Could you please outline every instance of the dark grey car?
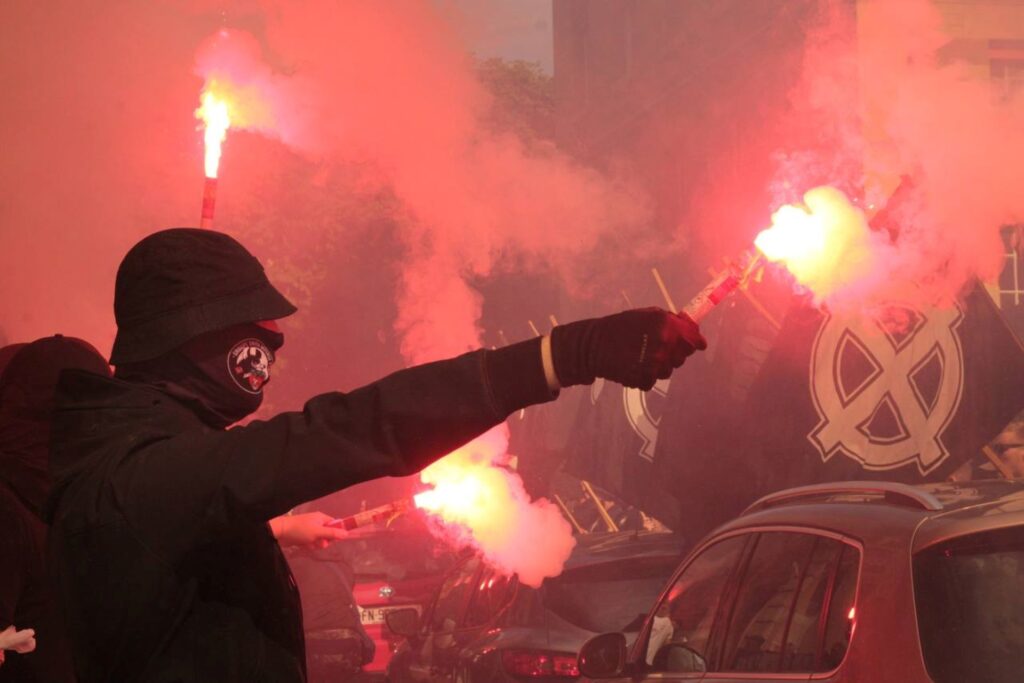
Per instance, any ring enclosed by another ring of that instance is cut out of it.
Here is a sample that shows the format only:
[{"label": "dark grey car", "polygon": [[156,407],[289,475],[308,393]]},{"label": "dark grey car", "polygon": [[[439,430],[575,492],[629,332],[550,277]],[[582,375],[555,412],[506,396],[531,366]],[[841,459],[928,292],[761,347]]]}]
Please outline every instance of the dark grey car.
[{"label": "dark grey car", "polygon": [[395,683],[484,683],[492,681],[571,681],[578,678],[577,652],[588,638],[611,629],[637,635],[649,605],[655,600],[682,557],[680,539],[668,533],[620,532],[582,535],[560,576],[545,580],[540,588],[527,587],[491,568],[477,556],[467,558],[447,576],[421,620],[412,609],[388,614],[389,627],[408,636],[390,661],[387,677]]},{"label": "dark grey car", "polygon": [[719,683],[795,680],[874,683],[963,682],[1009,683],[1024,680],[1024,482],[993,481],[919,486],[874,482],[848,482],[790,489],[761,499],[735,520],[717,529],[688,555],[649,614],[640,635],[630,648],[622,634],[607,633],[590,640],[581,651],[580,668],[586,677],[631,681],[712,681]]}]

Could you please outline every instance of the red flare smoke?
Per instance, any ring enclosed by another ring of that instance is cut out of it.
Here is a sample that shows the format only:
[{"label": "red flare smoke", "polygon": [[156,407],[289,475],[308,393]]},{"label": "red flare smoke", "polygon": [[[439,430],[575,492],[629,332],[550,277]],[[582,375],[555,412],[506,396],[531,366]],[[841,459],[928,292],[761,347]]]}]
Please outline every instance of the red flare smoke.
[{"label": "red flare smoke", "polygon": [[414,496],[415,505],[429,514],[441,534],[456,545],[470,545],[482,552],[489,562],[508,574],[517,574],[524,584],[538,587],[545,577],[559,575],[575,543],[570,526],[555,505],[544,499],[531,501],[518,475],[499,464],[507,449],[507,427],[501,425],[430,466],[420,474],[422,481],[433,488]]}]

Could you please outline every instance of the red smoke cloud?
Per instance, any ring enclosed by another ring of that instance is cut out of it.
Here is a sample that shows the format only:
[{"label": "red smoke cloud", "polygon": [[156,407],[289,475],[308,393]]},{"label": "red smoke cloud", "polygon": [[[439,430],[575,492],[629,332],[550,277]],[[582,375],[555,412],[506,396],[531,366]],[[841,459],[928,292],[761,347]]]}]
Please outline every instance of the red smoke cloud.
[{"label": "red smoke cloud", "polygon": [[[278,405],[292,368],[305,372],[304,398],[315,391],[352,386],[394,369],[381,319],[393,317],[405,363],[417,363],[479,346],[480,295],[466,282],[492,273],[509,259],[535,267],[565,269],[612,233],[620,240],[647,220],[647,206],[635,191],[576,164],[554,148],[495,133],[481,122],[493,101],[474,76],[473,64],[457,33],[432,3],[240,3],[64,5],[52,11],[27,2],[5,3],[1,9],[0,72],[4,80],[0,218],[4,247],[0,252],[0,319],[9,340],[34,338],[57,330],[88,338],[104,349],[114,337],[111,301],[116,265],[133,242],[158,228],[197,224],[202,186],[202,136],[192,115],[206,76],[233,82],[245,116],[232,120],[220,168],[217,226],[248,244],[304,309],[285,324],[290,344],[281,357],[282,382],[269,398]],[[337,312],[333,299],[351,304],[358,313]]]},{"label": "red smoke cloud", "polygon": [[[278,14],[267,20],[265,45],[240,32],[221,31],[200,48],[196,67],[203,78],[235,82],[260,114],[250,128],[275,136],[313,160],[367,164],[372,173],[363,179],[383,181],[392,187],[408,213],[401,222],[407,254],[401,275],[396,326],[403,339],[402,354],[411,362],[431,360],[477,346],[480,299],[464,283],[467,277],[489,276],[503,251],[527,256],[531,261],[568,269],[575,258],[595,247],[603,235],[637,229],[647,217],[643,202],[631,191],[575,163],[551,147],[527,149],[516,137],[490,133],[482,121],[491,100],[474,76],[471,61],[450,27],[427,5],[420,3],[348,4],[313,3],[300,12]],[[273,54],[279,65],[272,68],[265,53]]]},{"label": "red smoke cloud", "polygon": [[[323,163],[367,164],[371,172],[362,179],[389,185],[403,205],[399,234],[405,253],[398,280],[396,327],[405,361],[418,364],[480,346],[481,298],[467,280],[490,275],[504,252],[560,268],[595,247],[603,234],[638,228],[646,216],[644,204],[621,186],[575,164],[552,147],[528,148],[514,136],[494,134],[483,123],[490,99],[474,77],[471,63],[448,26],[426,4],[406,3],[336,5],[324,3],[268,18],[264,44],[239,32],[220,31],[198,51],[197,69],[206,80],[230,81],[243,109],[260,112],[248,128],[274,136],[310,159]],[[494,562],[532,584],[559,571],[572,546],[571,528],[547,501],[531,503],[517,476],[493,466],[504,458],[508,431],[503,425],[464,449],[472,458],[457,454],[426,473],[423,480],[440,485],[438,476],[458,476],[475,467],[476,476],[492,480],[495,492],[475,515],[444,517],[471,531],[468,537]],[[540,553],[537,536],[551,543]]]},{"label": "red smoke cloud", "polygon": [[864,210],[883,206],[898,177],[908,174],[914,183],[888,225],[896,236],[890,244],[874,238],[870,268],[860,268],[864,276],[852,279],[828,302],[834,307],[869,311],[893,301],[920,307],[949,304],[975,278],[995,280],[1004,262],[999,227],[1024,219],[1024,193],[1020,189],[1019,161],[1024,155],[1024,98],[1002,97],[986,74],[971,73],[969,65],[955,57],[957,46],[943,30],[938,9],[927,0],[877,1],[859,3],[856,23],[836,8],[827,23],[809,36],[803,81],[793,94],[795,109],[819,121],[834,143],[826,149],[801,154],[799,146],[785,150],[777,197],[780,203],[794,200],[811,186],[803,182],[808,176],[847,189],[864,189]]}]

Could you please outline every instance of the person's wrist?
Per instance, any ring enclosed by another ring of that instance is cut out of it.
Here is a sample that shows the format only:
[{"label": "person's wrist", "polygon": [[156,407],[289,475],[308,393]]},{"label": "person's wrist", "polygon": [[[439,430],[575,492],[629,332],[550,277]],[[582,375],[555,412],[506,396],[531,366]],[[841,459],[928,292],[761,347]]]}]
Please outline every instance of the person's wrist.
[{"label": "person's wrist", "polygon": [[595,379],[595,374],[588,368],[588,359],[598,321],[594,319],[586,319],[556,326],[551,330],[550,339],[553,374],[560,387],[565,387],[583,384],[591,384]]},{"label": "person's wrist", "polygon": [[484,351],[484,368],[495,409],[502,419],[513,412],[529,405],[550,401],[558,395],[558,390],[552,390],[545,376],[545,371],[543,367],[542,337],[536,337],[493,350]]},{"label": "person's wrist", "polygon": [[541,357],[544,374],[548,387],[553,393],[557,392],[562,388],[554,368],[554,362],[552,353],[551,340],[550,336],[546,335],[541,338]]}]

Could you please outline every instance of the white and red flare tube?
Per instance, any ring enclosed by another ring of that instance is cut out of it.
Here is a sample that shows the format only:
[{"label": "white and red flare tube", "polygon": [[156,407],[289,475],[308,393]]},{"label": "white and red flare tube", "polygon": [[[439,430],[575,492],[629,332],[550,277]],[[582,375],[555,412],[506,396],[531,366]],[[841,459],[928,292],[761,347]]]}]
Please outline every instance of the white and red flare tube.
[{"label": "white and red flare tube", "polygon": [[731,264],[716,275],[708,285],[704,288],[687,304],[682,308],[682,312],[698,323],[721,302],[741,286],[747,279],[759,263],[761,258],[759,253],[747,252],[742,257],[739,264]]},{"label": "white and red flare tube", "polygon": [[214,215],[216,196],[217,182],[217,178],[206,177],[204,187],[200,224],[200,228],[205,229],[212,229]]},{"label": "white and red flare tube", "polygon": [[326,526],[351,530],[369,525],[385,523],[395,516],[407,511],[413,507],[413,501],[409,499],[402,499],[348,516],[331,520]]}]

